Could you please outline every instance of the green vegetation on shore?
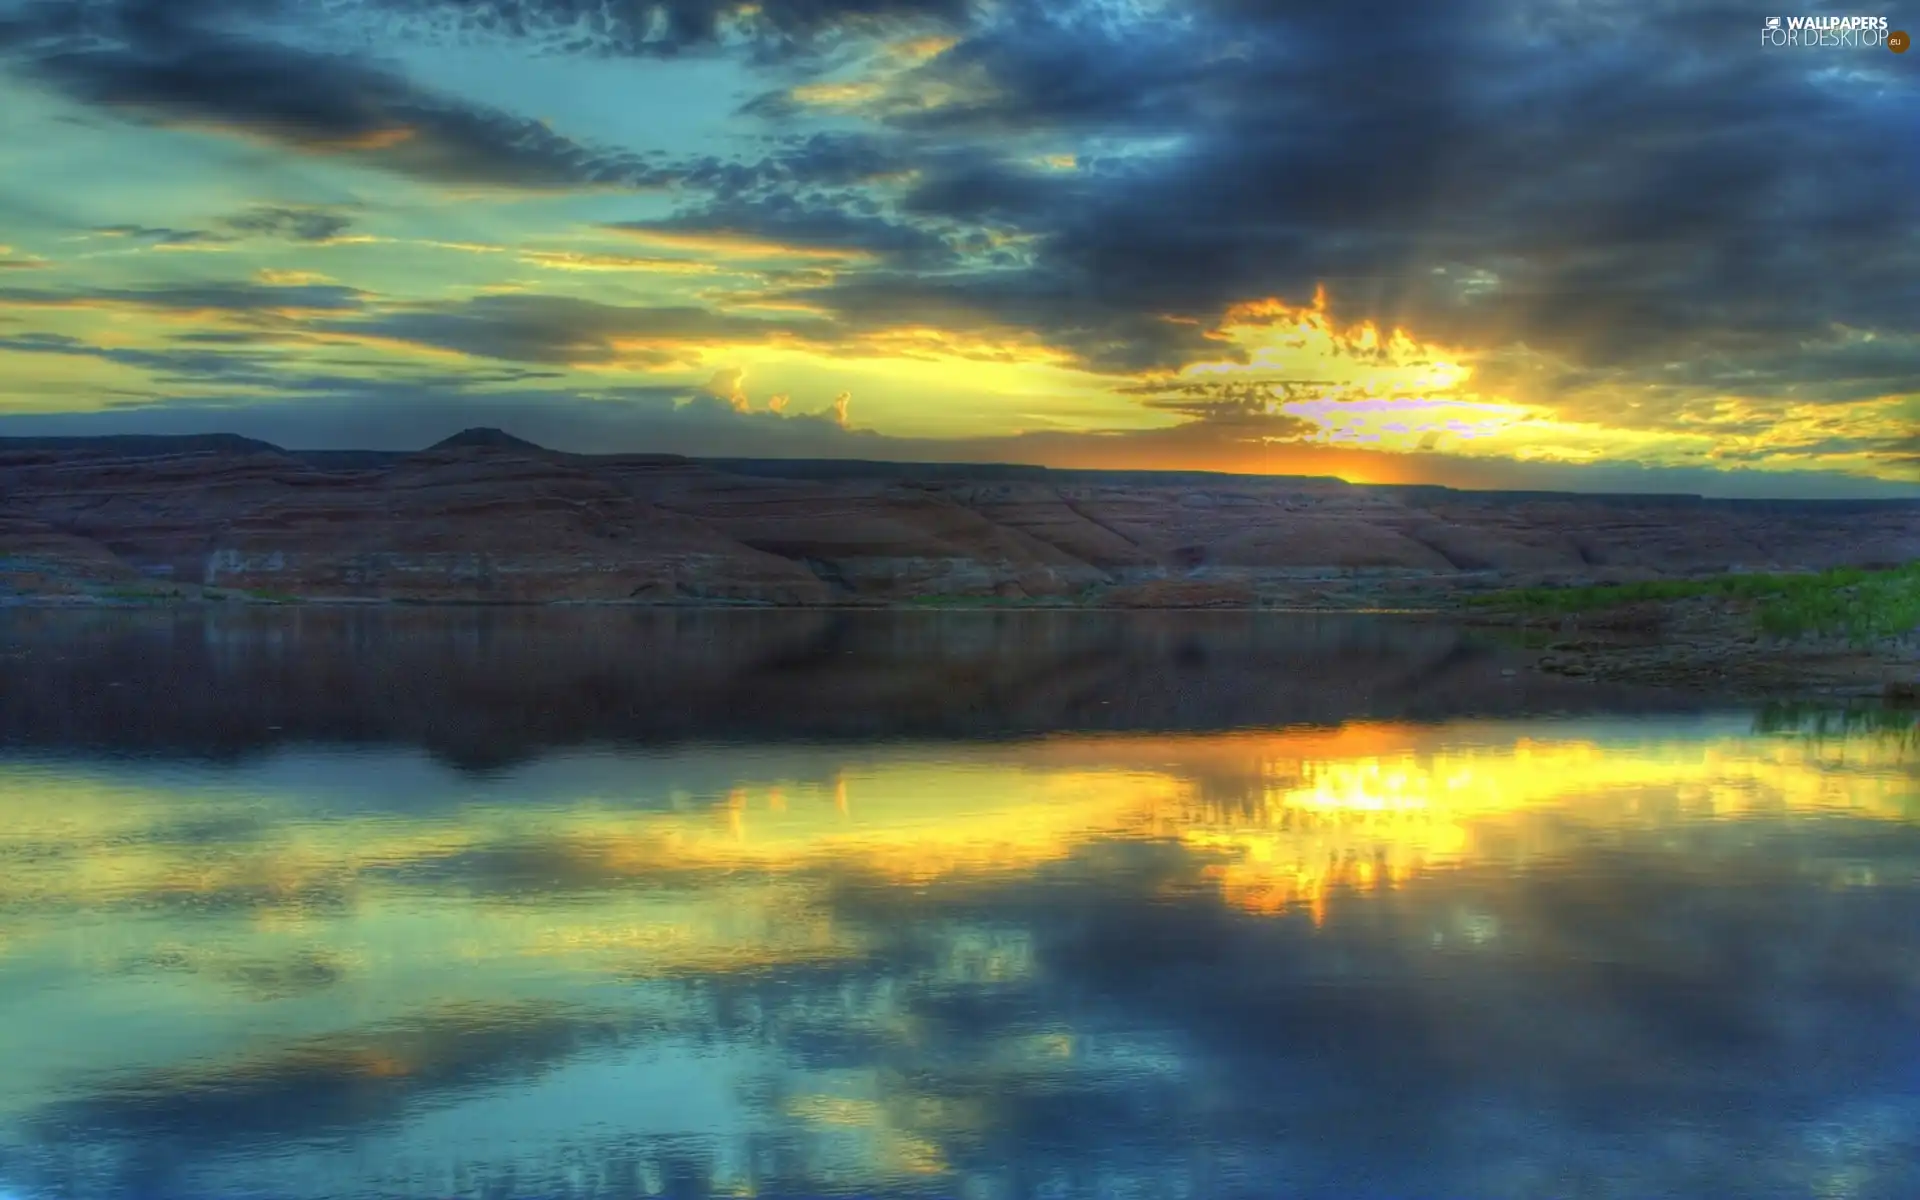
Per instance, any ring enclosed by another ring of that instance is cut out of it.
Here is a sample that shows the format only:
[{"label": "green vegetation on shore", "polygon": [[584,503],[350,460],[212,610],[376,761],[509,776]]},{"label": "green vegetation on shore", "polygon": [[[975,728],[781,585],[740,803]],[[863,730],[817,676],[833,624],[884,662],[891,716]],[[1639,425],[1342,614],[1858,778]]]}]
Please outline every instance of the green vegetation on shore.
[{"label": "green vegetation on shore", "polygon": [[1698,598],[1716,598],[1749,604],[1759,630],[1775,636],[1838,635],[1860,642],[1909,634],[1920,628],[1920,564],[1919,560],[1888,570],[1843,569],[1801,574],[1735,574],[1685,580],[1663,580],[1614,585],[1512,589],[1470,599],[1473,606],[1539,616],[1572,616],[1643,603],[1669,603]]},{"label": "green vegetation on shore", "polygon": [[1904,749],[1920,747],[1920,717],[1912,709],[1879,705],[1838,707],[1832,705],[1801,702],[1775,702],[1765,706],[1755,718],[1754,732],[1763,735],[1797,735],[1816,742],[1866,738],[1890,742]]}]

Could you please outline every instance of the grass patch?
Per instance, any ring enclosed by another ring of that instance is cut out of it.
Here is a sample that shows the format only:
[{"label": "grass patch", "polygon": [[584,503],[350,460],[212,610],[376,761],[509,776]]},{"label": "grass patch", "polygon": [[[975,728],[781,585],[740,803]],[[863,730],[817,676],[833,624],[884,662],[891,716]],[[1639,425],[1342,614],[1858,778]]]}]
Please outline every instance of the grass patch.
[{"label": "grass patch", "polygon": [[1894,749],[1904,756],[1920,750],[1920,717],[1910,710],[1880,707],[1836,709],[1790,703],[1770,705],[1757,716],[1753,730],[1760,735],[1793,736],[1819,747],[1857,742],[1867,745]]},{"label": "grass patch", "polygon": [[1754,732],[1763,735],[1805,735],[1817,740],[1863,736],[1892,737],[1904,743],[1913,743],[1920,734],[1920,719],[1912,711],[1876,706],[1837,707],[1800,702],[1785,702],[1766,705],[1755,718]]},{"label": "grass patch", "polygon": [[1701,597],[1711,597],[1751,603],[1755,623],[1762,632],[1777,636],[1842,635],[1858,642],[1905,635],[1920,628],[1920,560],[1887,570],[1839,569],[1815,573],[1727,575],[1687,580],[1662,580],[1618,585],[1514,589],[1471,598],[1471,606],[1538,616],[1572,616],[1647,602],[1672,602]]}]

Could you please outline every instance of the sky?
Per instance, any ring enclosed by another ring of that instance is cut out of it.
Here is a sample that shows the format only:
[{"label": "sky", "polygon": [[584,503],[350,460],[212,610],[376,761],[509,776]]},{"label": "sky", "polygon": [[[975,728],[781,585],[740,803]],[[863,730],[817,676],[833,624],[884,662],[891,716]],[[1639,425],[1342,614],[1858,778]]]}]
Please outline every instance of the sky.
[{"label": "sky", "polygon": [[[1920,496],[1920,55],[1874,45],[1766,45],[1761,8],[1712,0],[1185,0],[0,0],[0,435],[235,431],[292,448],[416,449],[469,426],[495,426],[557,449],[1333,475],[1359,482],[1776,496]],[[1807,14],[1871,15],[1920,31],[1920,13],[1811,7]]]}]

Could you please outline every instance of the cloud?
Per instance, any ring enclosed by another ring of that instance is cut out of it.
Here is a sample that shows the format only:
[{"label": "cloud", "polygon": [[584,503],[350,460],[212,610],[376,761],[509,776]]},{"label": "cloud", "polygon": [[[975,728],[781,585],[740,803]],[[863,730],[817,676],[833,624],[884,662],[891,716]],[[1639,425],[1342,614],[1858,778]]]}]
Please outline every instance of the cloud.
[{"label": "cloud", "polygon": [[[1325,283],[1341,321],[1369,319],[1461,345],[1533,347],[1581,369],[1656,370],[1774,347],[1784,358],[1837,322],[1859,331],[1920,330],[1920,212],[1899,198],[1920,192],[1920,166],[1909,156],[1865,152],[1827,130],[1901,127],[1920,111],[1920,86],[1888,55],[1849,57],[1846,84],[1809,58],[1754,53],[1747,16],[1712,2],[1513,10],[1490,4],[1374,0],[1339,11],[1215,0],[1156,17],[1095,5],[1013,6],[888,85],[941,101],[849,109],[868,120],[869,151],[912,170],[895,220],[986,230],[1020,249],[984,270],[849,274],[804,297],[855,322],[883,312],[1031,328],[1099,370],[1174,369],[1205,349],[1198,335],[1232,305],[1260,295],[1301,300]],[[1815,352],[1749,378],[1754,389],[1810,388],[1838,400],[1860,392],[1821,388]],[[1920,389],[1920,374],[1892,363],[1869,384],[1893,393]],[[786,122],[804,117],[806,106],[765,102],[753,111]],[[1072,153],[1074,170],[1041,170],[1034,164]],[[1625,47],[1662,47],[1651,59]]]},{"label": "cloud", "polygon": [[973,0],[640,0],[613,5],[596,0],[362,0],[363,9],[408,19],[412,29],[494,37],[567,52],[612,56],[656,57],[714,49],[730,43],[750,45],[761,58],[789,56],[798,52],[829,49],[839,38],[851,34],[883,35],[899,29],[963,27],[974,13]]},{"label": "cloud", "polygon": [[133,242],[158,250],[223,249],[247,238],[266,238],[296,242],[327,243],[335,240],[352,225],[351,217],[325,208],[270,205],[254,205],[240,212],[216,220],[214,229],[181,229],[125,223],[96,226],[89,231],[96,238]]},{"label": "cloud", "polygon": [[578,272],[628,272],[670,274],[713,274],[719,269],[713,264],[696,260],[616,254],[585,253],[569,251],[525,250],[516,255],[520,261],[545,269]]},{"label": "cloud", "polygon": [[612,231],[665,245],[678,244],[726,251],[729,243],[770,257],[815,258],[824,261],[888,261],[908,269],[931,269],[951,263],[954,251],[936,231],[867,210],[872,207],[853,194],[825,198],[777,193],[761,197],[714,198],[689,206],[671,218],[649,222],[618,223],[609,227]]},{"label": "cloud", "polygon": [[32,255],[17,255],[13,247],[8,245],[0,245],[0,271],[45,269],[50,265],[46,259]]},{"label": "cloud", "polygon": [[[165,6],[139,0],[121,0],[75,12],[41,4],[0,31],[0,50],[8,46],[27,73],[78,100],[157,124],[201,127],[260,138],[303,153],[354,160],[439,183],[531,190],[596,186],[648,187],[665,178],[636,155],[584,146],[532,119],[428,91],[359,54],[334,53],[251,37],[218,26],[217,19],[245,15],[242,4],[186,3]],[[270,232],[310,231],[317,226],[280,223]]]},{"label": "cloud", "polygon": [[320,328],[345,337],[399,342],[496,360],[548,364],[626,364],[658,367],[682,361],[689,346],[716,342],[762,341],[777,337],[804,338],[818,322],[803,319],[779,321],[722,313],[695,306],[616,306],[573,297],[513,293],[477,297],[450,303],[417,305],[364,320],[340,321]]},{"label": "cloud", "polygon": [[[941,0],[700,0],[612,5],[586,0],[347,0],[317,8],[281,0],[103,0],[17,6],[0,23],[0,46],[25,75],[139,120],[239,133],[314,156],[382,167],[438,183],[558,190],[603,186],[669,189],[627,212],[596,207],[578,219],[637,244],[636,254],[519,246],[494,228],[502,268],[522,263],[598,299],[669,283],[621,276],[682,271],[756,275],[754,292],[701,292],[702,303],[641,306],[524,293],[386,306],[312,282],[264,297],[207,286],[0,293],[0,304],[246,313],[322,312],[312,335],[440,350],[515,364],[713,371],[690,347],[808,344],[910,354],[915,330],[984,358],[1012,346],[1031,361],[1091,371],[1180,429],[1060,442],[976,439],[1012,454],[1043,445],[1077,457],[1162,450],[1183,462],[1231,462],[1314,438],[1325,417],[1278,405],[1258,379],[1193,381],[1195,363],[1317,378],[1313,356],[1270,346],[1269,362],[1231,335],[1229,315],[1264,297],[1298,304],[1324,284],[1331,318],[1463,348],[1477,401],[1581,439],[1582,454],[1771,464],[1902,453],[1897,405],[1920,381],[1920,163],[1849,132],[1905,128],[1920,114],[1920,82],[1893,55],[1778,55],[1755,47],[1751,17],[1715,0],[1521,7],[1476,0],[1363,0],[1335,9],[1263,0],[1201,0],[1182,6]],[[364,38],[402,31],[570,55],[733,55],[746,73],[733,151],[664,158],[576,141],[523,113],[448,96],[340,48],[342,31]],[[220,247],[241,236],[319,243],[340,237],[360,209],[264,205],[187,230],[154,213],[120,235],[178,249]],[[1457,447],[1445,430],[1408,429],[1409,446]]]},{"label": "cloud", "polygon": [[744,387],[745,370],[738,367],[729,367],[717,371],[702,389],[707,394],[728,404],[734,411],[743,413],[749,411],[750,401]]},{"label": "cloud", "polygon": [[[1885,56],[1860,59],[1861,84],[1836,88],[1806,63],[1730,48],[1749,22],[1713,5],[1583,6],[1527,17],[1488,4],[1376,2],[1319,14],[1302,5],[1202,4],[1190,25],[1153,23],[1100,36],[1074,20],[1023,22],[977,36],[926,66],[926,72],[988,71],[992,98],[955,112],[917,118],[1009,136],[1041,129],[1141,136],[1173,132],[1171,146],[1109,164],[1109,184],[1090,195],[1082,178],[922,189],[919,208],[965,215],[993,203],[1038,236],[1034,286],[1070,278],[1126,307],[1204,315],[1247,295],[1304,295],[1325,281],[1346,315],[1411,325],[1434,337],[1497,335],[1604,362],[1660,359],[1733,334],[1787,337],[1818,331],[1834,320],[1877,328],[1913,328],[1916,210],[1895,200],[1920,181],[1910,156],[1861,154],[1823,129],[1872,128],[1914,112],[1916,86]],[[1448,266],[1481,270],[1494,284],[1463,294]],[[1662,45],[1652,60],[1608,47]]]},{"label": "cloud", "polygon": [[1030,330],[1047,344],[1063,349],[1089,370],[1120,375],[1176,368],[1201,359],[1218,357],[1224,349],[1199,322],[1169,320],[1162,313],[1131,308],[1120,299],[1061,275],[1049,277],[1030,269],[973,269],[930,274],[899,271],[870,271],[823,283],[795,286],[788,297],[831,313],[851,329],[875,329],[904,325],[943,327],[962,334],[1012,330]]},{"label": "cloud", "polygon": [[415,451],[465,428],[481,425],[500,428],[551,448],[580,453],[655,452],[712,456],[827,457],[881,457],[882,438],[844,429],[832,415],[746,411],[695,386],[624,387],[593,392],[523,387],[511,391],[469,390],[458,376],[408,381],[337,378],[304,379],[294,375],[276,399],[244,400],[184,397],[173,401],[125,406],[109,412],[0,415],[0,436],[83,436],[100,433],[181,434],[223,430],[293,449],[353,448]]},{"label": "cloud", "polygon": [[128,403],[104,412],[0,414],[0,437],[233,433],[293,449],[417,450],[468,427],[491,425],[550,448],[579,453],[673,453],[699,457],[860,459],[868,461],[1014,463],[1125,471],[1168,470],[1341,477],[1382,482],[1413,480],[1459,487],[1748,496],[1911,497],[1913,487],[1829,471],[1779,471],[1484,460],[1439,453],[1408,455],[1299,442],[1230,420],[1195,420],[1166,428],[1122,431],[1049,431],[956,438],[908,438],[852,427],[847,392],[796,413],[790,405],[754,409],[713,393],[745,382],[726,370],[707,383],[586,389],[564,389],[532,372],[489,376],[441,373],[396,380],[313,374],[267,362],[230,363],[49,343],[23,346],[0,344],[0,355],[12,349],[99,356],[168,373],[183,381],[226,387],[269,375],[273,390],[254,395],[196,396],[191,390],[167,401]]},{"label": "cloud", "polygon": [[351,227],[352,219],[338,212],[318,208],[257,205],[226,219],[223,223],[227,229],[239,234],[278,238],[298,242],[328,242]]},{"label": "cloud", "polygon": [[292,286],[272,286],[254,282],[211,282],[132,288],[29,289],[23,288],[0,288],[0,309],[13,308],[129,310],[185,314],[205,312],[232,314],[336,314],[361,310],[368,294],[354,288],[332,284],[304,284]]},{"label": "cloud", "polygon": [[1283,410],[1283,406],[1305,391],[1312,392],[1322,381],[1206,380],[1135,385],[1127,390],[1143,395],[1142,402],[1146,407],[1180,414],[1195,422],[1233,431],[1244,440],[1260,442],[1303,440],[1319,433],[1319,425]]},{"label": "cloud", "polygon": [[0,337],[0,352],[92,358],[150,372],[160,381],[202,384],[213,381],[273,388],[279,382],[270,360],[260,356],[216,350],[176,349],[151,349],[99,346],[74,337],[49,333],[30,333]]},{"label": "cloud", "polygon": [[208,230],[186,230],[122,223],[94,227],[90,232],[99,237],[118,240],[122,239],[158,247],[179,247],[221,242],[228,240]]},{"label": "cloud", "polygon": [[749,159],[725,159],[711,154],[675,166],[675,174],[685,186],[727,197],[781,188],[841,187],[871,182],[910,169],[912,149],[895,139],[862,132],[824,131],[780,136],[775,151]]}]

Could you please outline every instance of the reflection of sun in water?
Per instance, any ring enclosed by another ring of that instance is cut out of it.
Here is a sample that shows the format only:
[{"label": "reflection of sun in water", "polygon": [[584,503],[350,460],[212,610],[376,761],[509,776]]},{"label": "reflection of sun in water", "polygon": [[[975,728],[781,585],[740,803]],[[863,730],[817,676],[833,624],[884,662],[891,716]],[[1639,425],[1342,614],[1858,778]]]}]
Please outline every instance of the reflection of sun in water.
[{"label": "reflection of sun in water", "polygon": [[[1063,737],[989,750],[955,751],[947,761],[878,758],[808,779],[743,780],[722,788],[711,802],[639,809],[598,800],[526,811],[515,805],[475,806],[421,818],[272,819],[274,798],[226,794],[193,798],[19,770],[0,775],[12,802],[0,849],[13,851],[0,896],[8,905],[235,904],[262,936],[295,934],[333,907],[376,909],[423,865],[484,862],[508,847],[536,851],[549,888],[599,898],[535,939],[548,952],[565,945],[695,946],[726,935],[690,919],[667,931],[620,908],[697,913],[713,888],[650,893],[644,887],[694,873],[725,882],[732,927],[756,941],[777,928],[803,928],[820,907],[822,873],[860,874],[906,886],[1035,870],[1099,841],[1154,839],[1196,850],[1205,873],[1235,905],[1260,912],[1322,907],[1329,890],[1389,887],[1421,871],[1553,852],[1571,827],[1623,830],[1713,818],[1831,812],[1908,819],[1914,782],[1896,744],[1852,743],[1843,761],[1802,741],[1723,738],[1499,740],[1497,727],[1444,729],[1358,724],[1335,729],[1160,737]],[[214,851],[166,833],[188,807],[197,822],[233,818],[243,833]],[[815,950],[834,935],[773,940]],[[85,849],[83,853],[32,853],[52,844]],[[766,920],[740,918],[765,904]]]},{"label": "reflection of sun in water", "polygon": [[[1393,887],[1424,871],[1500,860],[1510,865],[1555,854],[1587,830],[1640,830],[1696,821],[1750,816],[1837,813],[1902,820],[1915,816],[1915,788],[1894,744],[1861,747],[1849,770],[1831,770],[1803,745],[1735,740],[1606,746],[1590,741],[1538,742],[1524,738],[1507,745],[1422,749],[1342,758],[1265,756],[1255,799],[1230,811],[1203,805],[1183,822],[1182,841],[1224,859],[1202,869],[1229,904],[1250,912],[1274,914],[1298,908],[1323,921],[1330,895]],[[1285,752],[1284,740],[1267,748]]]},{"label": "reflection of sun in water", "polygon": [[[922,957],[834,1012],[831,1020],[913,1045],[918,1034],[900,991],[1019,987],[1045,964],[1032,929],[949,918],[918,926],[913,905],[955,888],[1052,885],[1128,869],[1112,847],[1152,847],[1156,886],[1260,918],[1294,913],[1316,922],[1426,875],[1483,866],[1521,867],[1606,841],[1729,819],[1839,815],[1908,822],[1916,815],[1914,765],[1898,743],[1854,739],[1838,750],[1726,728],[1673,732],[1571,725],[1528,740],[1499,725],[1377,725],[1228,734],[1054,737],[1020,744],[745,756],[705,789],[689,792],[634,758],[628,788],[486,799],[389,811],[332,813],[281,784],[209,790],[111,783],[76,772],[0,768],[9,813],[0,830],[0,910],[8,914],[5,964],[70,980],[32,993],[0,1045],[15,1079],[0,1091],[0,1116],[58,1089],[75,1071],[165,1065],[171,1052],[213,1061],[247,1052],[242,1035],[270,1014],[275,1036],[323,1037],[404,1019],[453,995],[491,1002],[590,1002],[642,988],[879,960],[896,925],[913,925]],[[985,1119],[978,1112],[908,1108],[868,1073],[832,1088],[815,1079],[784,1101],[786,1117],[824,1137],[855,1137],[852,1158],[885,1175],[946,1170],[940,1147]],[[1100,1041],[1048,1027],[982,1049],[998,1072],[1093,1070]],[[163,995],[189,1028],[165,1045],[103,1018]],[[434,1063],[383,1049],[337,1064],[356,1079],[430,1075]],[[1468,945],[1502,938],[1494,918],[1465,912],[1442,922]],[[1834,867],[1835,885],[1875,886],[1875,873],[1851,862]],[[242,985],[265,972],[288,986],[269,999]]]},{"label": "reflection of sun in water", "polygon": [[[1178,736],[1055,737],[1020,744],[742,757],[690,792],[634,757],[617,787],[487,798],[377,812],[334,812],[278,782],[222,789],[114,784],[76,772],[1,767],[0,904],[8,943],[0,994],[16,1017],[0,1029],[0,1116],[17,1116],[82,1077],[110,1071],[221,1071],[295,1044],[328,1047],[316,1069],[369,1088],[405,1088],[444,1072],[453,1051],[433,1040],[369,1037],[367,1030],[400,1027],[448,1000],[584,1009],[645,994],[670,1017],[710,984],[783,972],[849,980],[778,1016],[872,1037],[907,1057],[939,1038],[938,1022],[906,997],[1023,993],[1048,965],[1041,932],[1002,917],[937,915],[941,896],[1084,881],[1124,889],[1122,844],[1152,849],[1153,885],[1260,920],[1294,914],[1320,924],[1424,876],[1479,867],[1518,868],[1590,846],[1712,821],[1830,815],[1909,822],[1916,813],[1914,765],[1895,744],[1853,739],[1840,750],[1729,731],[1571,726],[1528,740],[1506,726],[1357,724],[1331,729]],[[991,1095],[934,1094],[887,1068],[784,1064],[764,1102],[781,1129],[853,1186],[942,1174],[996,1119]],[[977,1045],[969,1068],[1000,1083],[1180,1073],[1178,1047],[1114,1039],[1048,1017]],[[1494,915],[1464,910],[1433,913],[1421,935],[1484,946],[1514,939]],[[1835,867],[1835,884],[1874,886],[1877,876],[1856,862]],[[168,1037],[116,1017],[165,1010]],[[716,1187],[747,1190],[752,1172],[728,1167]],[[905,929],[915,950],[903,963],[890,950]],[[751,1028],[770,1045],[786,1035],[772,1023]],[[1678,837],[1672,855],[1707,853]]]}]

